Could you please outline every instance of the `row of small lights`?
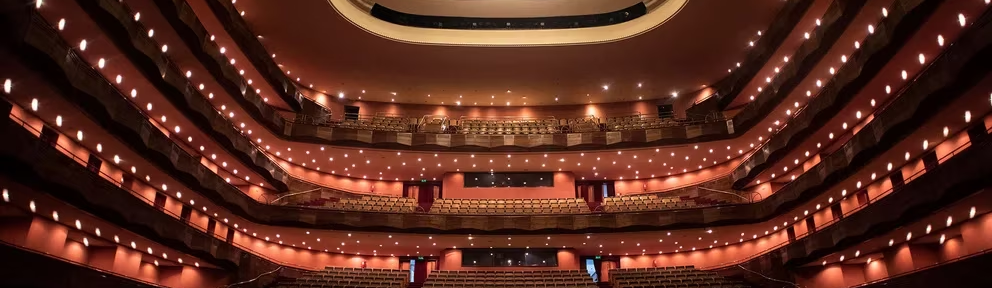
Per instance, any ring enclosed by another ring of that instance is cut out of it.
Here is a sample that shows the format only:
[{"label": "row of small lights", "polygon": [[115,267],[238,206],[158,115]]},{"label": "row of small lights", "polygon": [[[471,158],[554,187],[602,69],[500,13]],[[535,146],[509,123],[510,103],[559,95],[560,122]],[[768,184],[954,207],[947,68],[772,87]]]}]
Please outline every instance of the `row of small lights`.
[{"label": "row of small lights", "polygon": [[[163,195],[176,199],[178,202],[183,203],[183,195],[181,191],[177,191],[173,194],[166,193],[170,190],[168,184],[164,183],[159,187],[156,186],[150,183],[150,176],[145,176],[144,180],[145,184],[156,189],[161,191]],[[240,230],[243,234],[248,235],[249,231],[247,227],[244,227],[236,223],[231,224],[229,219],[222,217],[216,212],[211,215],[219,223],[221,222],[228,226],[228,229]],[[8,79],[4,81],[3,86],[4,92],[8,94],[11,93],[12,87],[12,80]],[[256,232],[249,235],[258,239],[270,242],[270,237],[266,236],[259,237]],[[81,130],[77,132],[76,140],[82,145],[81,141],[83,140],[82,132]],[[113,163],[119,165],[122,160],[119,156],[115,155],[114,154]],[[33,111],[37,111],[37,99],[32,99]],[[4,200],[9,203],[9,194],[5,189],[4,194]],[[202,206],[203,213],[209,217],[207,206]],[[196,203],[194,199],[189,199],[189,205],[195,205]],[[31,201],[32,212],[35,212],[34,202]],[[278,244],[283,245],[283,240],[275,240]],[[276,239],[281,238],[281,234],[276,234]],[[296,248],[296,244],[286,245]],[[133,166],[131,169],[132,173],[136,170]],[[125,171],[123,168],[118,166],[121,171]],[[57,218],[57,212],[52,215]],[[99,229],[96,230],[99,237]],[[89,242],[85,238],[83,242]],[[312,250],[311,247],[307,247],[308,250]],[[55,123],[61,127],[60,123]],[[320,242],[319,237],[316,242]],[[306,246],[306,241],[302,243]],[[119,239],[116,236],[115,241]],[[198,263],[194,264],[199,267]],[[309,230],[305,233],[309,234]],[[326,248],[324,252],[328,252]],[[360,253],[356,253],[356,255],[360,255]],[[181,259],[179,263],[183,263]]]},{"label": "row of small lights", "polygon": [[[779,130],[784,129],[785,125],[779,126],[779,121],[775,121],[772,127],[767,128],[770,133],[775,129]],[[797,116],[800,111],[804,111],[804,107],[798,110],[794,114],[790,108],[785,111],[786,117]],[[868,121],[867,118],[862,120],[863,116],[861,111],[856,111],[854,116],[856,121]],[[817,79],[815,84],[817,88],[825,87],[821,80]],[[835,136],[832,132],[827,135],[828,141],[835,141]],[[833,75],[840,70],[830,66],[829,73]],[[806,97],[814,97],[819,94],[814,94],[811,90],[807,90]],[[921,53],[919,53],[921,65],[925,64],[925,56]],[[800,162],[798,158],[793,161],[794,168],[799,168]],[[788,166],[784,166],[782,178],[790,171]],[[847,131],[849,125],[845,121],[841,127],[843,131]],[[847,62],[848,58],[846,55],[842,55],[841,58],[842,65]],[[772,172],[768,181],[776,180],[776,173]],[[943,37],[938,34],[938,43],[943,47]],[[890,94],[892,90],[890,86],[886,84],[886,95]],[[868,26],[869,35],[874,33],[873,25]],[[902,72],[902,77],[905,81],[908,75],[904,69]],[[871,98],[871,107],[876,107],[876,101]],[[860,48],[860,42],[855,41],[855,48]],[[817,149],[823,148],[820,142],[816,144]],[[788,181],[795,180],[796,175],[792,175]],[[883,17],[887,15],[887,10],[883,8]],[[772,78],[768,77],[765,83],[770,83]],[[799,108],[799,102],[794,103],[795,108]],[[806,151],[804,157],[809,157],[809,151]],[[755,184],[760,184],[762,180],[755,180]],[[757,89],[761,92],[761,86]],[[806,37],[808,39],[809,32]],[[827,81],[833,80],[829,78]],[[754,99],[752,94],[751,99]]]},{"label": "row of small lights", "polygon": [[[785,112],[787,117],[796,116],[800,111],[804,111],[805,107],[799,109],[800,103],[795,101],[794,106],[798,109],[795,113],[788,107]],[[781,125],[780,121],[775,121],[772,126],[768,128],[768,132],[774,132],[781,131],[787,125]],[[959,14],[957,20],[963,28],[966,24],[966,19],[963,14]],[[815,84],[817,90],[826,86],[822,80],[817,79]],[[857,121],[866,121],[868,119],[862,120],[862,111],[857,111],[854,116]],[[866,38],[874,33],[874,25],[868,25]],[[937,41],[939,46],[944,46],[944,39],[942,35],[937,35]],[[925,65],[926,59],[924,54],[920,53],[918,57],[921,65]],[[904,80],[908,80],[908,73],[903,69],[900,76]],[[833,75],[840,70],[830,66],[828,72]],[[798,158],[793,161],[794,168],[799,168],[800,161]],[[845,54],[840,57],[842,64],[847,62],[848,58]],[[886,96],[892,92],[891,85],[886,85]],[[787,165],[783,169],[783,178],[790,171]],[[806,97],[814,97],[812,90],[806,90]],[[888,10],[883,7],[882,12],[883,18],[888,16]],[[859,49],[862,42],[854,41],[854,48]],[[846,131],[849,127],[846,122],[842,124],[842,130]],[[834,140],[834,133],[829,133],[827,136],[830,141]],[[776,173],[771,173],[769,181],[776,179]],[[772,78],[766,76],[765,83],[772,83]],[[876,107],[876,102],[873,98],[870,103],[872,107]],[[811,38],[808,32],[803,35],[805,39]],[[797,175],[791,175],[789,181],[796,179]],[[804,155],[808,158],[811,155],[808,150]],[[823,148],[821,144],[817,142],[817,149]],[[782,60],[787,63],[790,59],[786,57]],[[754,184],[760,184],[761,180],[757,179]],[[776,66],[775,72],[776,74],[780,71]],[[760,93],[763,87],[758,87],[757,89]],[[817,25],[820,26],[820,20],[817,18]],[[754,100],[753,94],[749,100]],[[758,140],[761,141],[761,136]]]},{"label": "row of small lights", "polygon": [[[127,243],[127,240],[123,240],[116,234],[111,238],[105,238],[99,227],[94,227],[93,232],[83,229],[83,223],[77,218],[72,225],[61,222],[58,211],[54,209],[50,216],[52,221],[68,227],[73,227],[91,236],[95,236],[115,243],[125,247],[128,247],[136,251],[146,253],[152,257],[159,257],[150,246],[143,250],[138,248],[136,241],[130,241],[129,245],[122,244],[122,241]],[[5,203],[10,203],[13,195],[8,189],[4,188],[2,191],[2,198]],[[39,208],[33,199],[28,202],[28,208],[32,213],[36,213]],[[82,243],[87,248],[90,244],[89,237],[83,237]],[[167,253],[163,252],[161,255],[161,260],[168,260],[170,259]],[[187,265],[182,258],[176,258],[177,262],[182,265]],[[191,266],[200,267],[199,261],[195,261]],[[159,266],[158,258],[152,261],[155,266]]]},{"label": "row of small lights", "polygon": [[[206,158],[207,157],[216,164],[226,170],[228,169],[228,162],[222,159],[218,160],[217,154],[205,151],[205,147],[201,145],[196,149],[192,136],[186,137],[187,143],[179,143],[179,144],[188,146],[201,155]],[[163,115],[159,118],[154,118],[149,115],[149,120],[158,124],[163,127],[168,127],[164,124],[168,119],[167,115]],[[252,135],[252,130],[246,128],[245,124],[241,122],[240,127],[234,125],[234,128],[244,134]],[[122,94],[129,94],[131,101],[136,101],[138,93],[137,89],[131,89],[129,93],[120,88]],[[103,57],[96,61],[96,67],[102,70],[108,65],[107,61]],[[221,105],[218,113],[226,116],[232,120],[234,116],[234,112],[229,112],[225,115],[222,111],[227,110],[225,105]],[[66,27],[66,19],[63,18],[58,21],[57,26],[58,30],[63,31]],[[78,48],[81,51],[86,51],[88,44],[86,39],[80,41]],[[124,80],[122,75],[118,75],[113,79],[113,83],[120,85]],[[232,175],[239,175],[239,170],[233,166],[228,173]],[[150,102],[145,105],[145,109],[149,112],[153,110],[153,103]],[[178,135],[182,130],[180,126],[176,125],[172,130]],[[32,101],[32,110],[37,111],[38,107],[37,101]],[[149,38],[154,37],[154,29],[149,29],[147,34]],[[168,45],[162,45],[162,53],[168,52]],[[185,75],[187,79],[192,77],[192,71],[186,71]],[[139,21],[141,16],[139,11],[134,17],[135,21]],[[205,89],[205,85],[201,83],[198,87],[201,91]],[[244,181],[250,181],[251,177],[245,174]],[[57,116],[57,124],[61,123],[61,116]],[[97,150],[100,151],[103,145],[97,144]],[[225,177],[225,181],[230,183],[231,177]],[[257,184],[261,187],[265,186],[264,181]],[[41,8],[41,1],[38,1],[36,7]],[[213,93],[209,93],[209,99],[213,99]],[[135,102],[134,105],[141,105]],[[252,81],[248,79],[250,85]],[[261,143],[261,138],[257,140]],[[232,163],[237,163],[237,161],[232,161]],[[131,171],[134,172],[133,166]],[[79,139],[83,139],[80,135]],[[225,155],[221,152],[221,156]],[[115,160],[120,158],[115,157]]]},{"label": "row of small lights", "polygon": [[[968,220],[960,223],[955,223],[952,215],[947,216],[944,227],[938,229],[948,229],[954,225],[966,223],[969,220],[973,220],[977,212],[975,206],[971,206],[968,213]],[[933,224],[927,224],[924,230],[923,236],[915,237],[912,231],[907,232],[904,243],[908,243],[914,239],[929,235],[933,232],[939,232],[934,230]],[[853,255],[853,258],[847,259],[845,254],[843,254],[838,257],[837,263],[841,263],[846,260],[853,260],[858,258],[862,254],[860,250],[856,250]],[[938,241],[939,245],[943,245],[947,239],[947,235],[943,233],[940,236]],[[897,243],[895,238],[890,238],[887,243],[887,247],[892,247]],[[871,264],[875,260],[870,257],[866,258],[866,265]],[[823,260],[820,265],[824,266],[833,262],[827,260]]]},{"label": "row of small lights", "polygon": [[[4,83],[5,92],[9,93],[10,82],[9,80]],[[971,118],[970,112],[965,112],[966,122],[970,122]],[[845,198],[848,190],[843,190],[841,193],[841,199]],[[177,199],[181,199],[182,193],[177,191],[175,196]],[[815,213],[823,207],[817,203],[816,208],[813,213]],[[745,240],[743,232],[741,237],[743,238],[739,239],[739,243],[743,243]],[[810,214],[808,210],[803,213],[804,219]],[[167,191],[168,187],[163,183],[162,188],[163,191]],[[754,234],[751,239],[747,240],[753,240],[758,238],[758,234]],[[860,180],[856,186],[859,190],[862,186]],[[794,218],[795,223],[799,223],[799,215]],[[771,231],[778,231],[779,226],[774,226]],[[675,254],[681,252],[682,246],[680,248],[675,250]],[[928,149],[927,143],[924,139],[924,149]],[[252,233],[252,236],[260,239],[264,239],[258,236],[254,233]],[[890,172],[893,165],[890,162],[888,165]],[[233,229],[238,230],[238,224],[234,224]],[[276,240],[280,245],[284,245],[282,240]],[[265,236],[264,240],[271,242],[269,237]],[[373,255],[377,257],[377,251],[373,249]],[[225,224],[229,222],[228,219],[224,218],[223,221]],[[247,228],[242,228],[243,232],[246,233],[248,232]],[[830,203],[834,202],[832,196],[828,201]],[[690,251],[697,251],[696,247],[692,247]],[[945,126],[944,132],[947,137],[947,129]],[[788,223],[783,223],[783,227],[787,227]],[[765,231],[764,235],[769,235],[769,231]],[[730,242],[725,242],[724,245],[725,246],[730,244]],[[280,238],[280,234],[276,234],[276,238]],[[587,239],[591,239],[591,236],[587,234]],[[642,254],[646,252],[646,249],[642,249]],[[190,205],[195,203],[190,199]],[[295,244],[291,244],[292,248],[297,246]],[[214,217],[218,217],[217,213],[214,213]],[[321,242],[320,238],[317,238],[316,241]],[[708,233],[712,233],[712,230],[707,230]],[[308,246],[307,249],[311,250],[312,247]],[[392,234],[387,237],[392,239]],[[341,244],[343,246],[346,244],[342,241]],[[205,211],[207,210],[204,205],[203,210]],[[473,236],[469,236],[469,240],[471,240]],[[663,242],[663,239],[659,239],[659,242]],[[470,242],[470,246],[474,246],[474,244]],[[709,245],[709,248],[713,248],[713,245]],[[355,255],[361,255],[361,253],[355,253]],[[397,245],[400,243],[396,242],[393,244]],[[874,173],[872,179],[875,180]],[[306,234],[311,234],[307,230]],[[672,235],[668,231],[667,235]],[[351,237],[350,232],[347,237]],[[513,238],[508,237],[508,241]],[[698,240],[702,241],[702,236]],[[434,242],[432,246],[437,246]],[[337,250],[342,250],[338,246]],[[659,251],[659,255],[664,252]],[[305,241],[301,244],[306,245]],[[432,236],[429,236],[429,239],[432,239]],[[624,241],[621,241],[621,244],[624,244]],[[640,243],[637,243],[637,246],[640,246]],[[550,240],[550,236],[548,236],[548,240]],[[356,243],[360,243],[359,239]],[[678,245],[678,241],[674,244]],[[508,246],[512,246],[512,244],[508,244]],[[329,250],[325,249],[325,253]],[[718,241],[713,243],[718,244]],[[583,245],[587,245],[584,242]],[[339,253],[345,253],[343,251]],[[630,253],[625,253],[628,255]],[[599,245],[602,247],[602,244]],[[419,254],[419,251],[416,253]],[[907,156],[908,158],[908,151]],[[992,100],[992,98],[989,99]],[[419,246],[416,247],[419,248]],[[612,255],[612,253],[609,254]],[[390,255],[393,256],[393,254]]]},{"label": "row of small lights", "polygon": [[[800,111],[804,111],[808,102],[800,108],[800,104],[797,100],[791,109],[786,106],[785,113],[787,117],[795,116]],[[785,124],[778,120],[774,121],[767,131],[773,134],[783,130],[791,118],[787,118]],[[773,77],[776,77],[781,70],[779,67],[775,67],[772,75],[765,77],[764,85],[772,83]],[[825,86],[822,80],[817,79],[815,84],[817,90]],[[804,162],[810,159],[811,155],[815,155],[817,151],[811,154],[808,150],[804,154]],[[809,40],[811,37],[811,32],[805,32],[803,35],[804,40]],[[887,8],[882,8],[882,18],[886,17],[888,13]],[[812,90],[806,90],[806,97],[814,97]],[[797,157],[793,162],[796,168],[800,167],[800,162]],[[841,62],[846,63],[848,59],[847,55],[841,55]],[[815,24],[818,28],[822,25],[822,21],[816,18]],[[785,63],[789,63],[791,57],[785,56],[782,61]],[[837,70],[830,66],[829,71],[832,76]],[[763,87],[759,85],[756,89],[759,93],[763,92]],[[855,41],[855,49],[860,48],[860,42]],[[769,181],[775,179],[776,173],[772,173]],[[784,167],[783,174],[788,174],[788,167]],[[751,95],[748,100],[755,101],[755,95]],[[870,32],[873,32],[873,25],[868,25]],[[859,120],[861,112],[859,110],[856,114]],[[816,148],[821,150],[822,146],[818,143]],[[791,175],[790,181],[795,179],[796,175]],[[754,184],[760,184],[762,180],[756,180]],[[831,132],[829,138],[833,139],[833,135]],[[763,140],[759,135],[759,143]],[[797,109],[795,114],[792,109]],[[872,107],[875,107],[874,100]],[[759,145],[764,145],[767,143],[763,143]],[[845,124],[845,130],[847,125]]]}]

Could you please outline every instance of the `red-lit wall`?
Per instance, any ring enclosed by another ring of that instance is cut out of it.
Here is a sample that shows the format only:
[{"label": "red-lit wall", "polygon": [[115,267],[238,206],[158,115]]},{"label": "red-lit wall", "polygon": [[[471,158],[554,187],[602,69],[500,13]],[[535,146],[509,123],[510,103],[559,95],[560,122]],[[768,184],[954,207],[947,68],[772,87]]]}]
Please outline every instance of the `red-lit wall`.
[{"label": "red-lit wall", "polygon": [[243,233],[235,233],[234,241],[236,245],[244,247],[262,255],[275,262],[290,263],[295,267],[317,270],[323,269],[326,267],[348,267],[359,268],[364,261],[367,268],[400,269],[399,258],[386,255],[375,256],[371,255],[350,255],[325,253],[322,251],[298,249],[294,247],[290,247],[252,237],[246,237]]},{"label": "red-lit wall", "polygon": [[464,184],[464,173],[446,173],[443,178],[443,198],[452,199],[541,199],[564,198],[576,198],[575,193],[575,182],[574,175],[569,172],[554,172],[554,187],[510,187],[488,188],[467,188]]},{"label": "red-lit wall", "polygon": [[614,184],[616,195],[625,195],[665,191],[691,186],[726,176],[739,164],[742,158],[740,157],[719,165],[699,170],[686,173],[682,173],[674,176],[645,179],[632,179],[615,181]]},{"label": "red-lit wall", "polygon": [[316,171],[290,164],[283,160],[279,160],[281,166],[287,169],[290,174],[299,179],[321,186],[350,192],[394,196],[399,197],[403,195],[403,183],[400,181],[383,181],[367,179],[340,176]]},{"label": "red-lit wall", "polygon": [[27,250],[44,254],[65,261],[115,274],[119,276],[135,279],[169,287],[217,287],[227,284],[226,272],[211,269],[186,266],[158,266],[143,258],[143,252],[125,247],[102,244],[102,246],[87,246],[75,239],[68,237],[70,232],[66,226],[41,217],[35,217],[21,221],[10,221],[0,224],[0,231],[4,237],[0,237],[2,241]]}]

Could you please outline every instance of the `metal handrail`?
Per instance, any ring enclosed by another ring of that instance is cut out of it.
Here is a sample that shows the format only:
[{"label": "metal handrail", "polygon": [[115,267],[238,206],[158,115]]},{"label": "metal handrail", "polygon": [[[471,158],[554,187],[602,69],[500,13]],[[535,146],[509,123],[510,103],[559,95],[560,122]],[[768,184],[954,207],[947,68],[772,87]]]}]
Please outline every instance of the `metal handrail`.
[{"label": "metal handrail", "polygon": [[281,271],[281,270],[285,267],[280,265],[276,269],[260,274],[254,278],[247,280],[235,283],[220,286],[220,288],[234,287],[235,286],[247,284],[259,280],[261,277]]},{"label": "metal handrail", "polygon": [[268,202],[268,204],[273,204],[278,201],[284,198],[299,195],[315,192],[324,190],[322,189],[324,188],[317,188],[313,189],[299,192],[288,193],[280,196]]},{"label": "metal handrail", "polygon": [[712,192],[729,195],[739,198],[746,202],[751,203],[751,199],[748,198],[735,193],[718,190],[704,187],[697,187],[695,188],[700,189]]}]

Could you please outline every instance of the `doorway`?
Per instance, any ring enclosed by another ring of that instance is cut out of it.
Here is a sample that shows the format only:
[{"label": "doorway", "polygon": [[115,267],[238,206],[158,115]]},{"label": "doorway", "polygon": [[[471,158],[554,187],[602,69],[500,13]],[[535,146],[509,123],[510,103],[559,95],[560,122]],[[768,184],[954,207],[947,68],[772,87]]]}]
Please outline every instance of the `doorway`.
[{"label": "doorway", "polygon": [[586,271],[593,281],[597,283],[601,282],[601,274],[600,267],[602,267],[602,260],[601,256],[587,256],[580,258],[580,270]]},{"label": "doorway", "polygon": [[598,265],[596,263],[595,259],[586,259],[585,262],[586,270],[588,274],[592,278],[593,282],[599,282],[597,270]]}]

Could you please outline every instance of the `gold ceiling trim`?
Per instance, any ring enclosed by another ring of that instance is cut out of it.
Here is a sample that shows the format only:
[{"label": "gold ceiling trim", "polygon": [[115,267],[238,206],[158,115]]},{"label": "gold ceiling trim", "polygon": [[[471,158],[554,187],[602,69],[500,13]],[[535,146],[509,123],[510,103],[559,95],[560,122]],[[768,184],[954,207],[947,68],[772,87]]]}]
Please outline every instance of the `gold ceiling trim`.
[{"label": "gold ceiling trim", "polygon": [[648,32],[664,24],[680,12],[689,0],[647,1],[652,2],[646,15],[620,24],[596,27],[563,29],[521,30],[468,30],[423,28],[398,25],[377,19],[369,14],[369,1],[357,0],[327,0],[328,4],[342,17],[360,29],[377,36],[394,41],[412,44],[450,46],[509,47],[554,46],[598,44],[625,40]]}]

